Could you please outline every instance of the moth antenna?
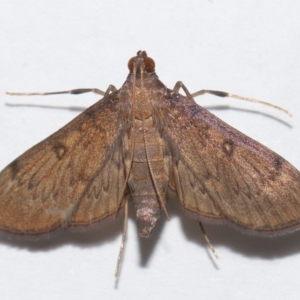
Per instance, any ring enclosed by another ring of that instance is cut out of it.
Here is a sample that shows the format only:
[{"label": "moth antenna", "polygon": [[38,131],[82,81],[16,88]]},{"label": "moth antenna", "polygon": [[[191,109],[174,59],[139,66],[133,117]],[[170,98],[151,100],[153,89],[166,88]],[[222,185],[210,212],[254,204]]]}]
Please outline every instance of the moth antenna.
[{"label": "moth antenna", "polygon": [[160,203],[163,210],[166,215],[167,219],[170,220],[169,214],[168,213],[166,209],[166,207],[161,195],[154,176],[152,167],[151,162],[149,159],[148,145],[146,135],[146,129],[144,125],[144,119],[143,121],[143,133],[145,148],[146,152],[146,156],[149,169],[150,173],[154,186],[156,192]]},{"label": "moth antenna", "polygon": [[122,239],[121,243],[118,257],[117,262],[117,263],[115,271],[115,277],[118,277],[120,271],[120,267],[121,261],[123,254],[125,246],[126,238],[127,234],[128,222],[128,201],[126,201],[125,204],[125,212],[124,221],[123,232]]},{"label": "moth antenna", "polygon": [[286,110],[283,108],[267,102],[260,100],[243,96],[241,96],[234,94],[229,93],[220,91],[208,90],[201,90],[190,95],[193,97],[196,97],[207,93],[212,94],[216,96],[222,97],[226,97],[235,98],[241,100],[257,103],[265,105],[276,109],[290,116],[291,118],[292,114],[292,113],[287,110]]},{"label": "moth antenna", "polygon": [[144,83],[143,78],[144,73],[143,75],[144,71],[143,73],[144,69],[144,68],[141,64],[140,69],[141,77],[140,81],[141,79],[141,87],[144,88],[144,84],[142,83]]},{"label": "moth antenna", "polygon": [[[143,135],[145,147],[146,155],[146,157],[150,173],[155,190],[158,197],[158,199],[163,210],[166,215],[167,219],[170,220],[170,218],[168,212],[167,212],[165,204],[161,195],[154,176],[151,162],[149,159],[149,153],[147,139],[146,134],[146,130],[144,122],[144,117],[143,120]],[[141,66],[140,70],[141,74],[141,85],[143,89],[143,69]],[[148,98],[147,100],[149,101]]]},{"label": "moth antenna", "polygon": [[201,229],[203,235],[208,245],[216,259],[220,258],[219,257],[216,251],[210,242],[203,226],[201,222],[199,222],[199,225]]}]

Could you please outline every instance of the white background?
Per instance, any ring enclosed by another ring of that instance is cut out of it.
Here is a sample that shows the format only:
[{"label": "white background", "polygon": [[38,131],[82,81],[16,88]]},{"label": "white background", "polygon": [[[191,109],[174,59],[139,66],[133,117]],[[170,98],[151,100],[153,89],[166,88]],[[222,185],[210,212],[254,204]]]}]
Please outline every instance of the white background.
[{"label": "white background", "polygon": [[[300,169],[300,57],[300,1],[239,0],[115,1],[41,1],[8,0],[0,3],[0,170],[20,154],[61,127],[87,107],[99,99],[97,95],[33,97],[8,97],[4,91],[49,91],[85,87],[97,87],[105,90],[109,83],[121,87],[127,76],[127,61],[140,49],[156,60],[156,70],[162,81],[171,88],[181,79],[192,92],[204,88],[217,89],[264,100],[286,108],[294,113],[293,119],[271,108],[235,100],[205,96],[196,100],[231,125],[274,150]],[[171,221],[167,222],[164,216],[148,241],[139,239],[134,218],[131,211],[125,255],[118,284],[113,277],[121,239],[122,218],[100,230],[74,234],[66,232],[38,242],[0,240],[0,299],[246,299],[295,299],[299,296],[300,232],[272,239],[246,236],[228,227],[206,226],[207,233],[220,256],[218,261],[212,258],[196,222],[182,215],[179,205],[170,203],[169,210]],[[12,107],[6,104],[26,104]]]}]

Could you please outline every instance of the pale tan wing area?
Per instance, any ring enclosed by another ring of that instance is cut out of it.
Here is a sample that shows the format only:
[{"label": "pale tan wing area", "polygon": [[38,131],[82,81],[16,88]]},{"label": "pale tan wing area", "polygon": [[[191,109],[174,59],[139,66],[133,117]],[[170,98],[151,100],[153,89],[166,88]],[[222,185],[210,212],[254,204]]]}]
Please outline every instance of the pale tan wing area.
[{"label": "pale tan wing area", "polygon": [[253,233],[269,234],[273,235],[295,230],[299,227],[300,219],[300,173],[287,161],[267,148],[236,130],[190,100],[176,93],[169,91],[172,100],[164,99],[157,110],[159,114],[166,116],[164,125],[161,129],[164,134],[170,150],[174,164],[175,188],[181,203],[186,210],[200,219],[209,219],[213,221],[226,220]]},{"label": "pale tan wing area", "polygon": [[46,139],[30,149],[5,168],[0,174],[0,230],[8,232],[23,234],[34,234],[45,233],[61,226],[66,227],[74,225],[87,225],[104,219],[116,213],[118,200],[126,177],[121,150],[122,136],[128,129],[120,124],[120,113],[124,113],[118,97],[118,93],[114,93],[107,96],[88,109],[64,127]]},{"label": "pale tan wing area", "polygon": [[[101,168],[97,172],[91,183],[88,186],[80,201],[75,213],[72,217],[71,224],[69,225],[80,226],[84,226],[99,222],[100,221],[109,217],[114,217],[120,207],[124,205],[124,200],[119,208],[119,200],[122,200],[126,178],[126,174],[122,145],[119,145],[114,151],[108,162]],[[127,188],[124,193],[127,194]]]}]

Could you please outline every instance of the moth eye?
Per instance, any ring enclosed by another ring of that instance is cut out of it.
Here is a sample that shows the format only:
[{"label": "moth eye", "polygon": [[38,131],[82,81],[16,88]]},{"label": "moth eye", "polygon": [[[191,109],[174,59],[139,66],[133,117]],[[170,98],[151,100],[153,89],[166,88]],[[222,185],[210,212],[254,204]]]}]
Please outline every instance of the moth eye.
[{"label": "moth eye", "polygon": [[128,65],[128,67],[130,71],[131,74],[133,71],[134,61],[136,58],[137,57],[133,57],[129,60]]},{"label": "moth eye", "polygon": [[[150,73],[154,71],[155,69],[155,63],[153,59],[149,57],[145,57],[144,59],[145,71],[148,73]],[[134,62],[135,61],[137,57],[133,57],[129,60],[128,65],[128,67],[131,73],[133,72]],[[139,72],[138,69],[137,71]]]},{"label": "moth eye", "polygon": [[155,63],[153,59],[149,57],[146,57],[144,60],[145,68],[146,72],[150,73],[154,71],[155,69]]}]

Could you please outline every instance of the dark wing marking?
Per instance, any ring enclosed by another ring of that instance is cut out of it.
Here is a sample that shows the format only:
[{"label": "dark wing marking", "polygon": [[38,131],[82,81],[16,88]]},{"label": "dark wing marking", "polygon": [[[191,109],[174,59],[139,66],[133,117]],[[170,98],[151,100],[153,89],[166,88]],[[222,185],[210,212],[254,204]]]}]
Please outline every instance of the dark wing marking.
[{"label": "dark wing marking", "polygon": [[68,124],[46,139],[30,149],[5,168],[0,174],[0,230],[20,234],[35,234],[48,232],[60,226],[87,225],[104,219],[115,214],[118,208],[117,203],[120,198],[125,181],[126,173],[122,150],[122,140],[128,130],[129,122],[122,124],[121,119],[131,110],[119,100],[120,94],[116,92],[107,96],[89,108]]},{"label": "dark wing marking", "polygon": [[157,107],[157,114],[164,117],[164,125],[157,123],[165,138],[173,158],[174,165],[175,187],[180,201],[184,208],[199,219],[222,220],[227,220],[251,232],[275,234],[296,230],[300,223],[300,173],[288,162],[277,154],[228,125],[195,103],[176,93],[169,91],[170,101],[167,96]]}]

